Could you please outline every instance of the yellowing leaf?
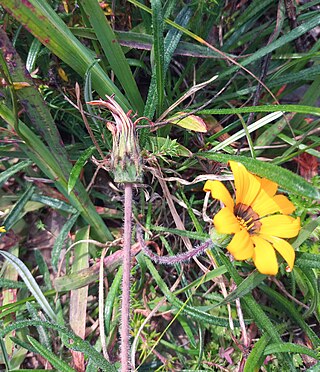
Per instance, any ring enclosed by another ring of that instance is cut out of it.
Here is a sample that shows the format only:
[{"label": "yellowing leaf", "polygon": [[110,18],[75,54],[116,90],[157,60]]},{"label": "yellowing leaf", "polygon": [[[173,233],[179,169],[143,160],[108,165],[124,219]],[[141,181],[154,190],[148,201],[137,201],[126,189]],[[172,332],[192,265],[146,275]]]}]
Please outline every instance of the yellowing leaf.
[{"label": "yellowing leaf", "polygon": [[24,87],[29,87],[30,85],[29,83],[25,82],[13,82],[13,85],[14,89],[18,90],[19,89],[26,88]]},{"label": "yellowing leaf", "polygon": [[58,73],[60,77],[60,78],[66,82],[68,82],[68,77],[65,71],[60,67],[58,67]]},{"label": "yellowing leaf", "polygon": [[207,127],[203,119],[198,116],[192,114],[187,116],[188,117],[182,117],[187,113],[179,112],[172,117],[168,119],[171,123],[179,126],[186,129],[197,132],[201,132],[203,133],[207,132]]}]

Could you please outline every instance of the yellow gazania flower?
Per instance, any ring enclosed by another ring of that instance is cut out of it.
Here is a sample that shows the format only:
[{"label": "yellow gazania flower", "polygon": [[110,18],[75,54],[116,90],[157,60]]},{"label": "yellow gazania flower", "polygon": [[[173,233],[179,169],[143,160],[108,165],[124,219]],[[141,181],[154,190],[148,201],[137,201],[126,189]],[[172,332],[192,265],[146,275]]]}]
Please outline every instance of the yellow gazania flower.
[{"label": "yellow gazania flower", "polygon": [[5,233],[6,231],[5,227],[4,226],[0,226],[0,233]]},{"label": "yellow gazania flower", "polygon": [[234,176],[234,180],[236,191],[236,198],[235,203],[226,187],[219,181],[207,181],[204,186],[204,191],[211,192],[212,197],[221,201],[225,205],[214,217],[213,222],[218,233],[227,234],[235,234],[227,247],[228,251],[238,260],[246,260],[252,258],[259,272],[268,275],[276,275],[278,271],[278,264],[275,250],[283,257],[288,264],[290,271],[293,267],[295,258],[294,249],[289,243],[281,238],[291,238],[296,236],[300,229],[300,219],[289,216],[295,209],[294,205],[283,195],[276,195],[278,185],[270,180],[256,176],[248,172],[242,164],[231,160],[229,163]]}]

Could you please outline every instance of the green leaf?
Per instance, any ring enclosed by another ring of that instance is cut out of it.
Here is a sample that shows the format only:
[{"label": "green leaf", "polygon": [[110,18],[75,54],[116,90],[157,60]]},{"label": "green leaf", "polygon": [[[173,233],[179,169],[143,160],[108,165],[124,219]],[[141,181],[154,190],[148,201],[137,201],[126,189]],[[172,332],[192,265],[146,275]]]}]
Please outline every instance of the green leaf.
[{"label": "green leaf", "polygon": [[[57,189],[64,194],[69,199],[71,204],[80,212],[84,218],[95,230],[102,241],[113,239],[112,235],[100,216],[98,214],[90,199],[88,194],[81,183],[77,183],[77,192],[71,192],[69,196],[67,193],[67,182],[63,174],[58,161],[53,158],[51,153],[41,140],[21,121],[19,121],[19,128],[22,138],[24,138],[30,147],[20,145],[27,154],[48,177],[56,182]],[[12,111],[10,111],[6,105],[0,103],[0,117],[14,128],[14,119]]]},{"label": "green leaf", "polygon": [[206,152],[196,154],[197,156],[223,163],[228,163],[228,161],[233,160],[241,163],[251,172],[261,177],[264,177],[275,182],[283,188],[295,194],[296,194],[313,199],[320,199],[320,191],[309,183],[303,178],[286,169],[280,167],[273,164],[264,162],[247,157]]},{"label": "green leaf", "polygon": [[16,173],[23,169],[32,164],[33,163],[29,160],[24,160],[14,165],[2,172],[1,171],[0,178],[0,187],[2,186],[4,182],[5,182]]},{"label": "green leaf", "polygon": [[15,268],[24,282],[39,304],[43,310],[49,317],[51,320],[56,321],[56,315],[48,302],[46,298],[43,294],[40,288],[27,267],[19,258],[8,252],[4,251],[0,251],[0,254],[10,262]]},{"label": "green leaf", "polygon": [[[308,239],[314,231],[320,224],[320,217],[319,217],[316,219],[310,220],[307,224],[303,226],[303,227],[300,231],[298,236],[292,244],[293,248],[296,249]],[[302,253],[301,253],[302,255],[304,254]]]},{"label": "green leaf", "polygon": [[21,196],[10,211],[6,218],[4,222],[4,225],[7,231],[12,228],[19,219],[22,211],[26,204],[31,198],[34,192],[34,188],[30,184],[27,189]]},{"label": "green leaf", "polygon": [[[182,31],[172,28],[170,28],[165,38],[164,43],[164,69],[163,73],[166,74],[171,60],[175,50],[179,47],[182,34]],[[157,82],[156,75],[155,71],[153,71],[149,88],[148,95],[145,108],[144,116],[148,117],[149,119],[153,118],[157,103]],[[182,26],[186,26],[190,20],[191,12],[188,7],[184,7],[179,13],[174,21],[178,24],[181,24]],[[148,35],[143,35],[143,41],[149,43],[150,43],[150,50],[151,50],[153,39]],[[142,36],[140,33],[139,35],[140,39]]]},{"label": "green leaf", "polygon": [[305,321],[302,316],[298,311],[293,303],[276,291],[269,287],[265,285],[261,285],[260,287],[268,296],[272,301],[272,303],[278,305],[281,309],[283,311],[296,322],[307,335],[315,348],[320,346],[320,340],[316,333],[313,331]]},{"label": "green leaf", "polygon": [[162,111],[165,87],[164,64],[164,47],[163,26],[163,22],[162,5],[160,0],[151,0],[152,10],[152,14],[153,36],[153,46],[154,64],[154,68],[156,79],[157,104],[158,114],[159,116]]},{"label": "green leaf", "polygon": [[[47,331],[44,327],[40,326],[37,326],[36,329],[38,333],[39,337],[39,340],[44,347],[49,351],[52,351],[52,339],[51,335],[49,335]],[[27,302],[26,305],[27,311],[29,312],[29,316],[28,318],[35,320],[41,320],[41,316],[38,311],[38,310],[31,302]]]},{"label": "green leaf", "polygon": [[174,292],[175,296],[181,293],[186,293],[189,289],[198,287],[201,284],[203,284],[214,279],[218,276],[225,274],[227,270],[225,266],[221,266],[217,268],[208,272],[203,276],[195,280],[191,283],[184,287]]},{"label": "green leaf", "polygon": [[99,352],[86,341],[77,336],[66,328],[59,325],[44,321],[32,320],[24,320],[22,321],[15,321],[12,325],[8,326],[4,329],[0,329],[0,338],[4,336],[14,330],[22,329],[27,327],[40,326],[46,328],[55,330],[65,335],[67,339],[73,340],[73,343],[67,343],[64,345],[70,349],[82,352],[89,357],[89,360],[92,360],[94,364],[104,371],[109,372],[117,372],[117,368],[113,365],[108,362]]},{"label": "green leaf", "polygon": [[311,357],[319,360],[320,358],[320,353],[309,348],[305,346],[295,344],[287,342],[288,343],[278,344],[270,344],[266,347],[264,351],[264,355],[267,355],[277,353],[285,353],[289,352],[307,355]]},{"label": "green leaf", "polygon": [[[247,372],[258,371],[260,368],[265,358],[265,357],[263,353],[270,340],[270,338],[269,334],[265,333],[260,338],[254,345],[246,361],[243,372]],[[279,345],[278,342],[277,345]]]},{"label": "green leaf", "polygon": [[85,150],[79,158],[73,167],[71,171],[70,176],[68,182],[68,195],[72,191],[75,185],[84,166],[87,160],[92,154],[95,149],[94,145]]},{"label": "green leaf", "polygon": [[311,269],[320,269],[320,255],[318,254],[314,254],[303,252],[296,252],[296,258],[295,265],[299,267],[304,270]]},{"label": "green leaf", "polygon": [[[192,318],[196,320],[205,324],[220,325],[218,326],[228,327],[229,323],[227,319],[218,317],[211,315],[204,311],[200,310],[195,307],[188,305],[181,301],[177,299],[175,295],[171,292],[159,274],[158,270],[155,267],[149,258],[144,257],[147,266],[153,278],[165,296],[171,304],[179,310],[181,310],[187,314]],[[238,322],[234,321],[234,326],[239,326]],[[221,274],[219,272],[217,276]]]},{"label": "green leaf", "polygon": [[190,150],[178,143],[176,139],[173,140],[168,137],[153,136],[149,138],[150,149],[155,155],[160,157],[163,153],[164,156],[173,156],[190,157],[192,154]]},{"label": "green leaf", "polygon": [[235,290],[231,293],[222,301],[216,305],[214,306],[216,307],[224,305],[227,303],[230,303],[239,297],[240,299],[244,296],[249,293],[260,284],[262,283],[267,276],[258,272],[259,271],[253,271],[250,275],[239,284]]},{"label": "green leaf", "polygon": [[[76,334],[82,338],[85,338],[85,333],[87,313],[88,299],[88,286],[72,290],[70,294],[69,315],[69,323],[71,328]],[[75,245],[73,249],[74,253],[74,259],[71,268],[71,272],[74,273],[80,270],[85,269],[89,267],[89,250],[90,226],[86,226],[76,232],[75,241]]]},{"label": "green leaf", "polygon": [[[320,15],[317,14],[309,20],[303,23],[299,26],[264,47],[261,48],[247,58],[244,59],[241,63],[242,66],[246,66],[260,59],[266,55],[279,48],[302,36],[310,30],[319,25],[320,21]],[[237,66],[232,66],[220,75],[220,78],[227,76],[233,73],[240,68]]]},{"label": "green leaf", "polygon": [[80,3],[86,13],[103,50],[105,56],[108,60],[111,68],[114,72],[117,78],[121,84],[126,94],[126,96],[135,110],[142,115],[144,106],[142,98],[132,74],[130,67],[118,42],[117,38],[112,29],[97,0],[81,0]]},{"label": "green leaf", "polygon": [[276,112],[280,111],[283,112],[287,112],[304,113],[304,114],[320,116],[320,108],[318,107],[302,105],[293,105],[287,104],[289,105],[270,105],[252,106],[248,106],[237,108],[216,109],[212,109],[202,110],[198,111],[198,114],[205,115],[214,115],[212,114],[221,115],[225,115],[246,113],[257,112]]},{"label": "green leaf", "polygon": [[123,266],[122,266],[118,269],[117,273],[114,278],[111,286],[109,289],[108,294],[106,298],[104,309],[104,319],[106,335],[110,335],[111,325],[111,319],[114,309],[115,302],[120,291],[120,287],[122,278]]},{"label": "green leaf", "polygon": [[77,220],[79,216],[79,212],[67,220],[66,222],[59,232],[58,236],[55,240],[54,245],[51,252],[51,259],[52,265],[55,270],[57,270],[57,267],[61,252],[63,248],[66,239],[71,229]]},{"label": "green leaf", "polygon": [[35,64],[37,59],[42,45],[40,41],[39,40],[35,38],[32,42],[32,43],[29,49],[28,55],[26,61],[26,68],[29,73],[32,73],[35,68]]},{"label": "green leaf", "polygon": [[[178,55],[201,58],[209,58],[222,59],[223,57],[216,52],[213,51],[204,46],[189,42],[179,41],[183,33],[183,32],[177,29],[171,28],[165,38],[165,67],[167,59],[166,57],[167,53],[171,52],[170,48],[173,44],[173,42],[176,38],[175,34],[170,32],[171,30],[177,32],[179,36],[178,43],[174,41],[177,45],[173,51],[173,55]],[[126,47],[150,51],[152,49],[153,41],[153,37],[148,34],[129,31],[125,31],[115,30],[115,34],[120,45]],[[93,29],[78,27],[70,27],[70,29],[75,36],[88,39],[97,40],[96,36]],[[191,9],[185,6],[175,20],[176,23],[184,27],[188,24],[190,17]],[[171,33],[172,40],[167,44],[166,42],[167,38]],[[313,69],[312,74],[316,75],[317,69]],[[227,55],[232,56],[231,54],[225,53]],[[306,79],[309,75],[307,73]]]},{"label": "green leaf", "polygon": [[16,281],[15,280],[11,280],[0,277],[0,288],[6,288],[4,289],[11,288],[9,289],[18,288],[26,288],[26,287],[25,283]]},{"label": "green leaf", "polygon": [[[16,2],[16,0],[1,0],[0,4],[46,47],[74,70],[81,76],[84,76],[89,66],[91,66],[95,58],[94,53],[86,48],[72,33],[56,12],[48,3],[41,0],[35,0],[23,2]],[[96,89],[102,98],[106,94],[110,95],[115,94],[115,98],[125,111],[131,109],[129,102],[98,64],[92,68],[92,81],[94,89]]]},{"label": "green leaf", "polygon": [[77,211],[74,207],[67,203],[59,199],[54,198],[39,194],[34,193],[31,197],[32,201],[40,203],[51,208],[73,214],[77,213]]},{"label": "green leaf", "polygon": [[168,228],[160,226],[159,226],[154,225],[150,226],[150,229],[154,231],[175,234],[179,236],[185,236],[191,239],[201,240],[204,241],[209,239],[211,237],[207,234],[203,233],[193,232],[185,230],[181,230],[172,228]]}]

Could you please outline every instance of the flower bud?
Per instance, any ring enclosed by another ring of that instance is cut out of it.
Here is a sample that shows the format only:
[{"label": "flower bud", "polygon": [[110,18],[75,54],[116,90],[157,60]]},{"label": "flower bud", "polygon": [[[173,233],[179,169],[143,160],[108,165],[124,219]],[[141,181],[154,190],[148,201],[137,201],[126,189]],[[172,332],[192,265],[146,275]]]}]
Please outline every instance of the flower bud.
[{"label": "flower bud", "polygon": [[230,242],[231,241],[231,237],[230,234],[226,234],[220,233],[213,227],[213,229],[212,227],[209,233],[211,239],[214,244],[221,248],[225,248]]}]

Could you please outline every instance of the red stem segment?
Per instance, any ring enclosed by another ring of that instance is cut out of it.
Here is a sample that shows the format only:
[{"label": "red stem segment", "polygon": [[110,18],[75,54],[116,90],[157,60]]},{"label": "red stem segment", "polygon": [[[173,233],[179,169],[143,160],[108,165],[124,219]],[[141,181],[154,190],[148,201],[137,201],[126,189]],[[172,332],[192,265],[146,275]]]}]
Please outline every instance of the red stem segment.
[{"label": "red stem segment", "polygon": [[131,241],[132,219],[132,183],[126,183],[125,186],[124,220],[123,249],[123,267],[122,290],[121,322],[121,372],[128,372],[130,369],[129,360],[130,344],[129,340],[130,336],[130,283],[131,259]]}]

